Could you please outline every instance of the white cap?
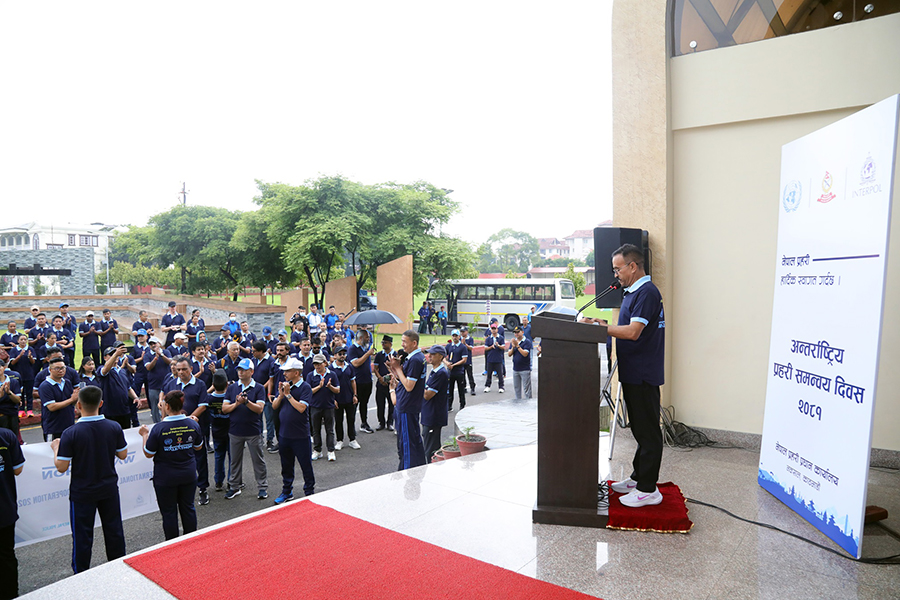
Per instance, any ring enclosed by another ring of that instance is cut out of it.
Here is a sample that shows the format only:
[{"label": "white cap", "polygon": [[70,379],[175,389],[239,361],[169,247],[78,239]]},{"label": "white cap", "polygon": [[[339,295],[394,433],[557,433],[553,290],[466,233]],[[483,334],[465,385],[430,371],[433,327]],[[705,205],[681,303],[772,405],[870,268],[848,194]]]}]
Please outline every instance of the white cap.
[{"label": "white cap", "polygon": [[37,305],[33,305],[30,310],[40,310],[40,307]]},{"label": "white cap", "polygon": [[296,358],[290,357],[286,361],[280,368],[283,372],[284,371],[295,369],[302,371],[304,363]]},{"label": "white cap", "polygon": [[89,310],[85,314],[85,316],[94,316],[94,312]]},{"label": "white cap", "polygon": [[190,338],[185,334],[183,333],[176,333],[174,337],[174,339],[182,339],[186,340]]},{"label": "white cap", "polygon": [[154,336],[149,338],[148,343],[153,343],[162,344],[162,342],[159,338]]}]

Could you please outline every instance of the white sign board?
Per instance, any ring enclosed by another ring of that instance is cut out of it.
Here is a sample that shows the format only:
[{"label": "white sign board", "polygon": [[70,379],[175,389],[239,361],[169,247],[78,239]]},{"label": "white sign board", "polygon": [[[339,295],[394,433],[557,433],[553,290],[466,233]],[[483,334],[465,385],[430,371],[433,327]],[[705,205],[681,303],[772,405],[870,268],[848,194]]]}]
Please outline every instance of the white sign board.
[{"label": "white sign board", "polygon": [[878,364],[898,118],[898,96],[894,96],[782,147],[775,288],[764,423],[758,483],[855,557],[860,555]]},{"label": "white sign board", "polygon": [[[15,543],[17,547],[61,536],[70,535],[69,486],[71,469],[65,473],[59,473],[54,464],[53,453],[49,443],[27,444],[22,447],[25,463],[22,473],[16,478],[19,516],[15,530]],[[152,484],[153,461],[143,455],[141,438],[136,428],[124,431],[127,444],[127,455],[125,460],[115,459],[122,515],[123,520],[159,510]],[[101,525],[98,516],[94,526]]]}]

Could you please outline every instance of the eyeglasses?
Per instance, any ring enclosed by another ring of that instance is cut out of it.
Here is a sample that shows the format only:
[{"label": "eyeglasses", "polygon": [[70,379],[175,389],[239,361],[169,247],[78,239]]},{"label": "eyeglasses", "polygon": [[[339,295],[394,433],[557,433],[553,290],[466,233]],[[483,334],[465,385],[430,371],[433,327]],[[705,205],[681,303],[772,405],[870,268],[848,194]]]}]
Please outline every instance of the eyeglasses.
[{"label": "eyeglasses", "polygon": [[619,274],[620,271],[629,265],[633,263],[633,261],[626,263],[622,268],[614,267],[612,270],[615,275]]}]

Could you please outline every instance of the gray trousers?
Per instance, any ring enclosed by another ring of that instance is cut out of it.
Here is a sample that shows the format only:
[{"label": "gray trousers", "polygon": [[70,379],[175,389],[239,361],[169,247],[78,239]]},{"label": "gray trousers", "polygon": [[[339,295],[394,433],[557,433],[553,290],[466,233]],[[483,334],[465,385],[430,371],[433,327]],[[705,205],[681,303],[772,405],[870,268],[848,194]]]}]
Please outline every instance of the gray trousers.
[{"label": "gray trousers", "polygon": [[522,389],[524,384],[524,399],[532,399],[531,370],[523,371],[515,371],[514,369],[513,374],[515,398],[518,399],[522,399]]},{"label": "gray trousers", "polygon": [[158,405],[159,401],[159,395],[162,391],[158,389],[152,389],[148,387],[148,392],[147,397],[148,405],[151,411],[151,416],[153,423],[158,423],[161,421],[161,417]]},{"label": "gray trousers", "polygon": [[267,470],[263,452],[263,439],[261,434],[250,436],[237,436],[229,433],[230,453],[230,470],[229,489],[239,489],[242,483],[242,462],[245,443],[247,445],[250,457],[253,464],[255,478],[259,491],[267,490]]}]

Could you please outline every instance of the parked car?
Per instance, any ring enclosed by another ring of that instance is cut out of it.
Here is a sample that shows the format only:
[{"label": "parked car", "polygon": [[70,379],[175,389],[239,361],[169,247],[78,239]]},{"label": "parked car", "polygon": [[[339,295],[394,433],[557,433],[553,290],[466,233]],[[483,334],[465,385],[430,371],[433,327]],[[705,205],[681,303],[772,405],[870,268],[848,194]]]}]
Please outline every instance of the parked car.
[{"label": "parked car", "polygon": [[377,302],[376,298],[369,296],[359,296],[359,311],[364,311],[368,310],[377,309]]}]

